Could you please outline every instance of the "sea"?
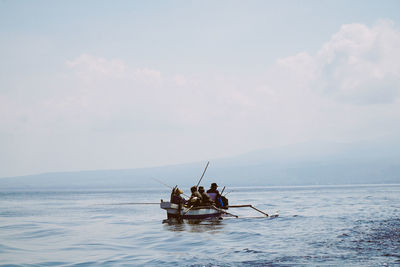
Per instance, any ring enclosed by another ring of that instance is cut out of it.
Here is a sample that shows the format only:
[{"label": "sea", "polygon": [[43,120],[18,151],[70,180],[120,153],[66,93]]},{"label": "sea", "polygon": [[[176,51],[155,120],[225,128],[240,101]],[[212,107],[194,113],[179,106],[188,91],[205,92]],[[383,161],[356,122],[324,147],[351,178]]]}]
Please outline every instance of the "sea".
[{"label": "sea", "polygon": [[[0,190],[0,266],[400,266],[400,185],[336,185],[332,186],[249,187],[234,187],[225,189],[230,205],[250,204],[269,214],[280,214],[274,218],[268,218],[250,208],[233,208],[228,211],[240,217],[213,221],[175,223],[165,221],[167,213],[159,208],[160,199],[169,200],[170,188],[103,189],[37,190]],[[183,188],[185,192],[189,192],[189,188]]]}]

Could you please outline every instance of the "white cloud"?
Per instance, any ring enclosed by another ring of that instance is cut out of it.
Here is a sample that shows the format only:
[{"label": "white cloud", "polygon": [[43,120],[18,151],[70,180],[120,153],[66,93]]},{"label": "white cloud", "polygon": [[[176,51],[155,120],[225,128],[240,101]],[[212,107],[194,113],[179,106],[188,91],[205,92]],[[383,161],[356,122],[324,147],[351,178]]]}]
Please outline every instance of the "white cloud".
[{"label": "white cloud", "polygon": [[[387,41],[384,35],[379,34],[373,27],[367,35],[366,40],[361,40],[366,44],[360,43],[359,45],[349,42],[346,51],[346,46],[339,49],[332,48],[333,51],[323,51],[320,56],[321,61],[325,54],[335,53],[332,61],[321,64],[321,78],[325,79],[325,92],[332,94],[343,100],[361,104],[365,104],[386,103],[394,101],[398,96],[400,85],[400,72],[396,71],[400,67],[400,53],[396,52],[391,54],[387,53],[387,49],[393,47],[400,47],[400,38],[395,42]],[[393,66],[392,61],[393,60],[398,62],[399,66]],[[393,32],[394,35],[400,36],[399,32]],[[359,46],[359,51],[355,48]],[[387,60],[389,56],[391,60]]]},{"label": "white cloud", "polygon": [[305,53],[279,60],[278,65],[290,68],[290,75],[296,76],[301,85],[305,85],[319,92],[327,97],[332,97],[337,100],[355,104],[369,104],[392,103],[399,97],[400,89],[400,48],[400,32],[389,21],[381,21],[372,27],[368,27],[362,24],[353,24],[343,25],[339,31],[313,56]]},{"label": "white cloud", "polygon": [[[49,77],[36,77],[31,80],[21,80],[18,90],[0,94],[0,132],[13,137],[15,144],[39,151],[46,150],[44,161],[50,159],[58,151],[64,151],[64,165],[58,168],[84,169],[132,167],[130,157],[134,157],[136,166],[163,164],[223,156],[270,146],[314,140],[350,141],[388,135],[399,132],[400,107],[399,102],[400,78],[400,33],[391,22],[383,21],[371,27],[360,24],[344,25],[332,38],[313,54],[303,52],[293,56],[279,59],[266,72],[264,76],[187,74],[175,74],[145,66],[135,67],[121,59],[111,59],[84,54],[65,61],[66,69]],[[28,163],[29,157],[21,150],[20,154],[16,153],[15,158],[23,157]],[[90,161],[93,151],[103,156]],[[31,172],[37,172],[34,163]]]},{"label": "white cloud", "polygon": [[[395,48],[400,47],[400,32],[391,22],[382,21],[371,27],[360,24],[353,24],[343,25],[339,31],[317,51],[312,54],[304,52],[289,57],[278,59],[274,65],[270,66],[264,77],[257,80],[252,90],[248,89],[244,92],[243,100],[250,98],[257,108],[246,108],[238,105],[247,115],[247,120],[253,122],[245,125],[253,127],[273,141],[291,143],[315,140],[323,140],[350,141],[373,138],[388,135],[395,135],[399,133],[400,116],[400,51]],[[264,128],[256,124],[265,123]]]},{"label": "white cloud", "polygon": [[66,61],[66,65],[76,70],[79,74],[84,75],[93,75],[118,76],[116,77],[123,75],[126,69],[126,65],[120,60],[116,59],[108,60],[104,58],[100,57],[95,57],[87,54],[83,54],[78,57],[74,59]]},{"label": "white cloud", "polygon": [[173,78],[173,79],[177,86],[185,86],[186,84],[186,79],[184,75],[180,74],[176,74]]},{"label": "white cloud", "polygon": [[[259,133],[286,136],[279,131],[297,132],[298,137],[302,131],[305,139],[314,129],[315,121],[323,121],[330,115],[335,122],[340,103],[358,104],[394,103],[399,94],[400,54],[394,47],[400,47],[400,34],[391,23],[383,21],[370,28],[361,24],[343,25],[339,31],[313,55],[303,52],[291,57],[278,59],[275,65],[270,67],[265,77],[254,78],[221,76],[206,76],[198,75],[190,77],[179,74],[166,75],[152,68],[131,68],[122,60],[100,58],[84,54],[65,63],[78,75],[76,83],[87,80],[92,82],[88,85],[83,83],[69,98],[63,98],[53,107],[59,110],[63,107],[68,106],[62,113],[69,117],[68,109],[82,110],[82,124],[99,122],[103,125],[108,122],[115,126],[115,121],[130,122],[147,120],[146,127],[150,127],[152,121],[156,124],[163,122],[171,127],[199,127],[207,125],[227,130],[235,125],[242,125],[246,128],[256,128]],[[332,115],[320,111],[329,109]],[[292,143],[296,137],[290,137]]]}]

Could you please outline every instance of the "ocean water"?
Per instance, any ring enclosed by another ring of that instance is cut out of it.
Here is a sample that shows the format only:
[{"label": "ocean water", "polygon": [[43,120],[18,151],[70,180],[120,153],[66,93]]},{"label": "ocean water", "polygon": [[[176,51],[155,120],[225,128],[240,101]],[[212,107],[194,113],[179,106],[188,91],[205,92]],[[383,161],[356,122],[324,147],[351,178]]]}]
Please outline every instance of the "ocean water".
[{"label": "ocean water", "polygon": [[162,223],[167,214],[156,205],[144,205],[128,204],[134,202],[157,202],[169,199],[169,190],[161,188],[151,189],[43,191],[20,191],[10,192],[0,191],[0,266],[211,266],[389,266],[400,265],[400,185],[354,185],[348,186],[274,187],[229,188],[232,192],[227,195],[231,204],[251,204],[260,209],[272,214],[279,210],[279,217],[271,219],[261,217],[252,209],[230,209],[232,213],[240,215],[239,219],[230,218],[215,222],[187,223],[182,224]]}]

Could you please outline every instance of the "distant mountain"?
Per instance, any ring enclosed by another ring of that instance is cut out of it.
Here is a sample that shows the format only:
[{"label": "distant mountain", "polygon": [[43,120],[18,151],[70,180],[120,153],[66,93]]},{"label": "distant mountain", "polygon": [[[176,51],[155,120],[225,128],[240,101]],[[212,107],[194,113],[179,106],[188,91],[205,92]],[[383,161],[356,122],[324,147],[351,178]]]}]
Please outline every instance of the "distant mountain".
[{"label": "distant mountain", "polygon": [[[387,143],[360,143],[356,144],[318,143],[295,145],[273,149],[266,149],[228,158],[212,160],[204,178],[202,184],[208,187],[211,182],[216,182],[221,185],[236,186],[277,185],[301,185],[334,184],[385,183],[400,183],[400,146]],[[198,182],[207,161],[201,162],[150,168],[115,170],[105,170],[49,173],[0,179],[0,190],[21,189],[40,189],[115,188],[157,187],[162,186],[159,181],[172,186],[178,185],[186,188]]]}]

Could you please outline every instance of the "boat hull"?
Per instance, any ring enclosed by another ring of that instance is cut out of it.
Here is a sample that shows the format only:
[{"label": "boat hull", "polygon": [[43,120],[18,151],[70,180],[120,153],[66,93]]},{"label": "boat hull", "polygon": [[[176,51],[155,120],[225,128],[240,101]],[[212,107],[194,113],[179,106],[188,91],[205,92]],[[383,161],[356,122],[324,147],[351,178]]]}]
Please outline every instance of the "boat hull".
[{"label": "boat hull", "polygon": [[173,218],[179,219],[196,220],[202,220],[206,219],[219,218],[222,216],[222,212],[212,207],[194,207],[190,208],[182,207],[179,211],[179,205],[177,204],[172,203],[168,202],[161,202],[160,205],[161,209],[163,209],[167,211],[167,215],[168,219]]}]

